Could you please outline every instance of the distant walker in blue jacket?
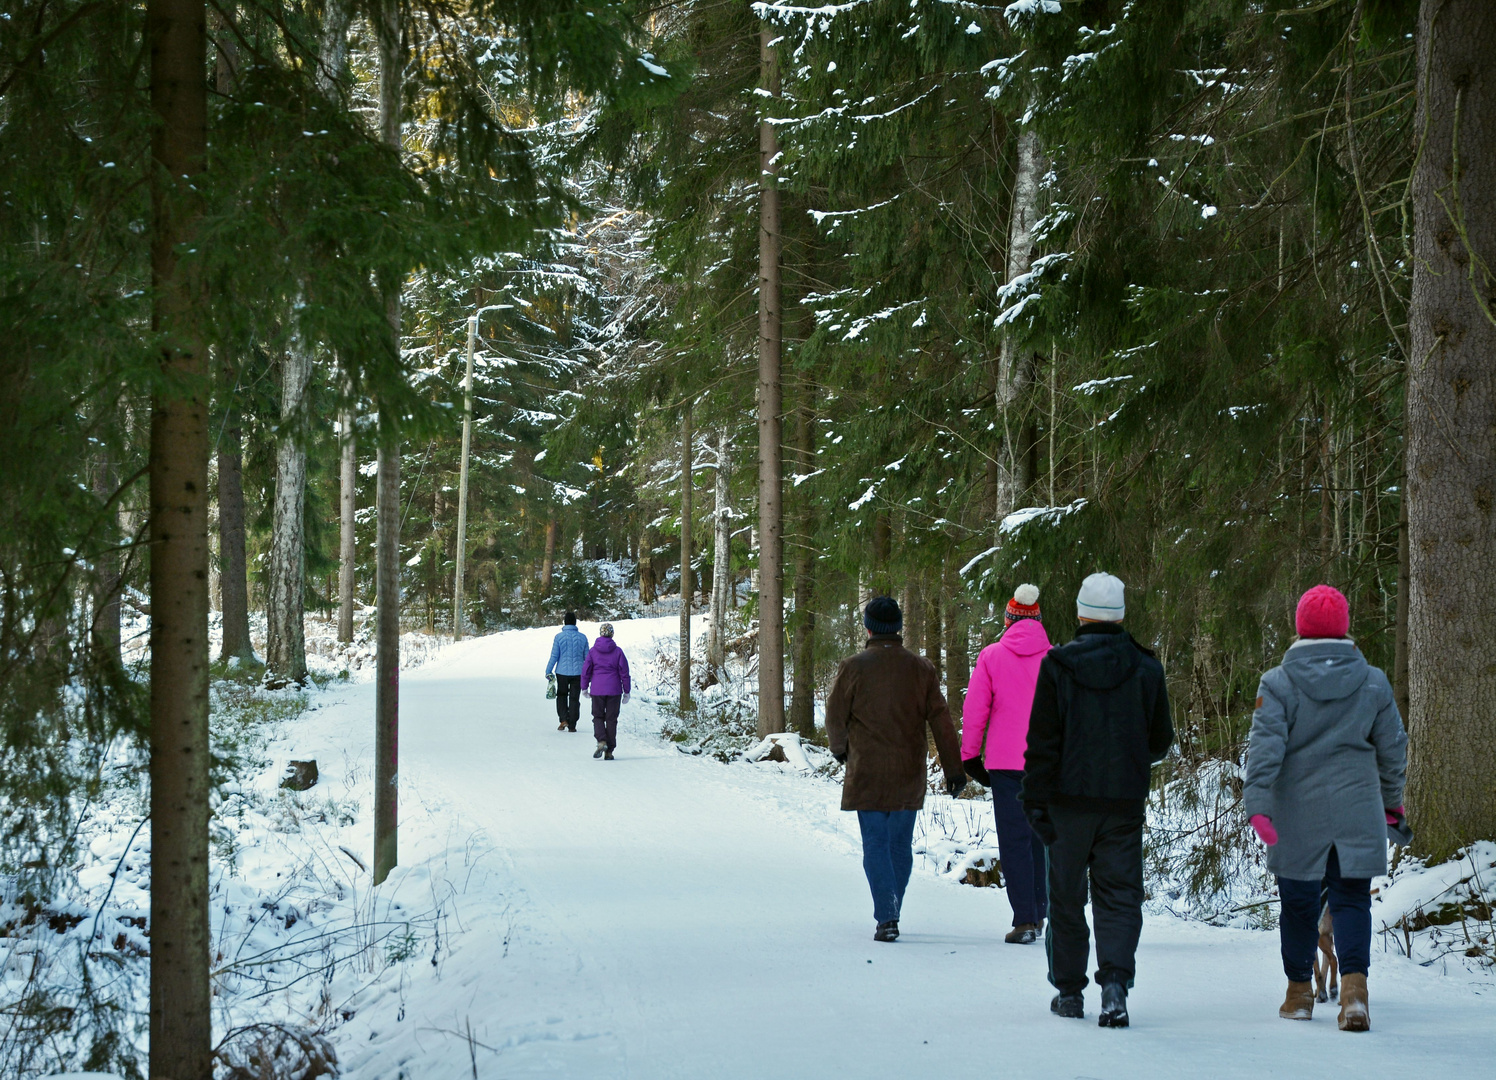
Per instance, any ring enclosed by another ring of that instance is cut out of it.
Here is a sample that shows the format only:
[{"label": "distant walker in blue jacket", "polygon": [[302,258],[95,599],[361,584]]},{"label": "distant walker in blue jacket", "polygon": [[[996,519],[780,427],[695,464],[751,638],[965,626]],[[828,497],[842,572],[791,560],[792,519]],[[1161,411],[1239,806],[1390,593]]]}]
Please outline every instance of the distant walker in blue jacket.
[{"label": "distant walker in blue jacket", "polygon": [[582,670],[589,650],[588,638],[577,629],[575,611],[566,611],[563,628],[554,638],[545,673],[548,680],[554,674],[557,685],[556,704],[560,730],[575,732],[580,712],[580,687]]}]

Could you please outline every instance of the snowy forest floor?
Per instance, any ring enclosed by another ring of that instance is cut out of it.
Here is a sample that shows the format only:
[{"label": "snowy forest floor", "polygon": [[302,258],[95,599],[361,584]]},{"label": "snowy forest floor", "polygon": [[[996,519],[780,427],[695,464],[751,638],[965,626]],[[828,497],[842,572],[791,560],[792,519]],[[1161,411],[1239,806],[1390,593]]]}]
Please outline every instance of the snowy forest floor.
[{"label": "snowy forest floor", "polygon": [[[1149,914],[1142,938],[1129,1032],[1098,1030],[1094,987],[1085,1024],[1051,1017],[1043,948],[1003,945],[1011,917],[1002,889],[960,886],[934,839],[960,814],[991,813],[981,802],[931,797],[921,828],[935,862],[918,861],[896,945],[876,945],[854,816],[839,811],[839,786],[790,762],[725,763],[661,736],[673,719],[655,696],[657,640],[675,636],[675,618],[619,621],[618,640],[633,660],[637,695],[623,711],[616,762],[595,761],[586,707],[577,734],[558,732],[542,674],[554,628],[512,631],[443,646],[411,643],[423,662],[402,678],[400,865],[381,889],[369,888],[373,686],[363,670],[302,695],[271,694],[239,784],[225,787],[214,824],[215,984],[219,1035],[234,1034],[240,1061],[281,1023],[326,1035],[348,1080],[480,1077],[899,1077],[1000,1063],[1018,1077],[1263,1077],[1317,1074],[1485,1076],[1496,1057],[1496,984],[1489,971],[1449,962],[1423,966],[1395,953],[1393,936],[1379,935],[1370,978],[1373,1033],[1354,1037],[1336,1031],[1332,1003],[1307,1025],[1277,1019],[1283,984],[1275,934]],[[138,932],[149,851],[125,815],[93,842],[69,933],[127,958],[149,948]],[[297,795],[275,786],[289,759],[316,758],[319,784]],[[2,971],[7,991],[42,962],[35,943],[28,968],[15,938]],[[1432,903],[1444,867],[1393,884]],[[114,869],[119,870],[102,929],[89,926]],[[1495,877],[1496,846],[1481,845],[1470,866]],[[139,1008],[144,987],[137,977],[119,1003]]]}]

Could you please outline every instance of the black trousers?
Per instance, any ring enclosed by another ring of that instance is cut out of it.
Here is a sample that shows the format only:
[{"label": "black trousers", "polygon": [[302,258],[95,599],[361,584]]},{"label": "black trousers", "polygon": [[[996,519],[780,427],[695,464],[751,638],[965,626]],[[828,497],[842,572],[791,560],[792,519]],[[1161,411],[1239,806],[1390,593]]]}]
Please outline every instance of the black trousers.
[{"label": "black trousers", "polygon": [[591,696],[594,737],[600,743],[604,743],[609,751],[616,749],[617,726],[621,700],[621,695],[599,695],[595,694]]},{"label": "black trousers", "polygon": [[559,720],[574,729],[580,714],[580,675],[566,675],[557,673],[555,677],[557,686],[556,707]]},{"label": "black trousers", "polygon": [[1049,917],[1045,937],[1052,984],[1063,993],[1079,993],[1088,983],[1086,972],[1090,949],[1089,932],[1085,914],[1088,881],[1096,937],[1097,983],[1120,981],[1131,987],[1135,972],[1135,955],[1142,924],[1141,908],[1144,898],[1142,842],[1143,813],[1122,814],[1081,810],[1060,806],[1049,807],[1057,838],[1048,851]]}]

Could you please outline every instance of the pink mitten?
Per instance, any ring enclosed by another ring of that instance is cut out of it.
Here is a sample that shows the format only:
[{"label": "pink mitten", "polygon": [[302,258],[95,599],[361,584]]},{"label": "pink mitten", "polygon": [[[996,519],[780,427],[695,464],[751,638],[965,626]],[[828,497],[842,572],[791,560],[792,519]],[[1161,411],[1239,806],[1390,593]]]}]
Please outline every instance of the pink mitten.
[{"label": "pink mitten", "polygon": [[1386,824],[1391,825],[1399,825],[1406,817],[1404,807],[1400,805],[1398,807],[1384,810]]},{"label": "pink mitten", "polygon": [[1274,846],[1278,841],[1278,835],[1270,818],[1265,815],[1257,814],[1249,818],[1249,823],[1263,843],[1267,846]]}]

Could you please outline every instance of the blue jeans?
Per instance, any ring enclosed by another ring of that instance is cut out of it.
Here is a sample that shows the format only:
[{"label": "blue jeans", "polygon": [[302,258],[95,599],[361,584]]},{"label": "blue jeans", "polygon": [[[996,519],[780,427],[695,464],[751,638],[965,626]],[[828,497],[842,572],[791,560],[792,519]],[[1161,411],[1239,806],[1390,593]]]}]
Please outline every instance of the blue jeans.
[{"label": "blue jeans", "polygon": [[904,895],[911,875],[913,863],[912,839],[917,811],[857,811],[863,846],[863,865],[873,899],[875,920],[879,923],[898,920]]},{"label": "blue jeans", "polygon": [[993,807],[1003,876],[1015,926],[1037,924],[1048,916],[1045,851],[1042,842],[1030,827],[1018,797],[1023,775],[1021,771],[993,770],[990,775]]},{"label": "blue jeans", "polygon": [[1311,982],[1318,940],[1318,924],[1322,909],[1322,891],[1327,894],[1333,928],[1335,950],[1341,975],[1368,973],[1371,948],[1370,879],[1351,879],[1340,876],[1337,851],[1331,847],[1323,881],[1277,878],[1281,902],[1280,939],[1284,971],[1291,982]]}]

